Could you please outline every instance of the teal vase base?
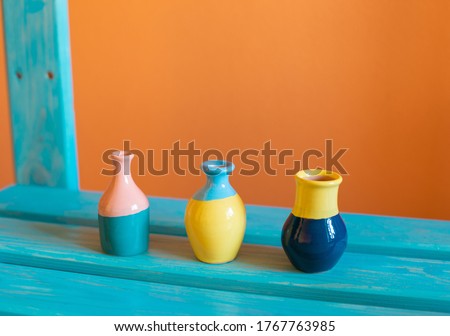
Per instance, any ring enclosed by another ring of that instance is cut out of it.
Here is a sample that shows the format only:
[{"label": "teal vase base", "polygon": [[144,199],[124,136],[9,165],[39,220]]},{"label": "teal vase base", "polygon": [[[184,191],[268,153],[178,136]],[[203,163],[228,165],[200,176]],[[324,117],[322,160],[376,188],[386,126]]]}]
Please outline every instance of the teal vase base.
[{"label": "teal vase base", "polygon": [[110,255],[121,256],[132,256],[142,254],[148,252],[149,238],[149,208],[135,214],[115,217],[108,217],[98,214],[100,237],[101,246],[104,252]]},{"label": "teal vase base", "polygon": [[284,224],[282,232],[282,245],[285,252],[294,267],[303,272],[308,273],[315,273],[327,271],[333,268],[340,259],[346,248],[348,239],[347,232],[344,222],[339,214],[329,218],[319,219],[309,219],[297,217],[291,213]]}]

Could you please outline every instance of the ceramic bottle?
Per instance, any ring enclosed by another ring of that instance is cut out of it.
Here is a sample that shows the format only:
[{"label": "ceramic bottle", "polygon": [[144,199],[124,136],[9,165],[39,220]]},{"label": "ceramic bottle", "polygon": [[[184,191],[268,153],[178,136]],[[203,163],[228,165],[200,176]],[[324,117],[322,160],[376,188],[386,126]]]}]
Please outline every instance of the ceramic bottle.
[{"label": "ceramic bottle", "polygon": [[145,195],[134,182],[130,171],[133,154],[129,152],[117,151],[109,155],[115,166],[115,171],[109,186],[99,201],[98,210],[98,216],[101,246],[104,251],[109,254],[121,256],[130,256],[144,253],[148,250],[149,236],[149,202]]},{"label": "ceramic bottle", "polygon": [[199,260],[206,263],[217,264],[229,262],[235,259],[242,243],[245,231],[246,223],[246,214],[244,205],[240,197],[229,183],[229,174],[233,171],[234,166],[231,162],[223,161],[205,161],[201,167],[202,171],[206,174],[207,180],[205,185],[195,193],[188,203],[185,214],[185,224],[188,237],[195,255]]},{"label": "ceramic bottle", "polygon": [[342,255],[347,245],[347,234],[346,227],[339,213],[337,200],[339,187],[343,178],[337,173],[324,170],[305,170],[297,173],[295,177],[297,187],[295,204],[291,213],[284,224],[282,232],[282,245],[286,254],[293,265],[298,269],[304,272],[311,273],[326,271],[334,267]]}]

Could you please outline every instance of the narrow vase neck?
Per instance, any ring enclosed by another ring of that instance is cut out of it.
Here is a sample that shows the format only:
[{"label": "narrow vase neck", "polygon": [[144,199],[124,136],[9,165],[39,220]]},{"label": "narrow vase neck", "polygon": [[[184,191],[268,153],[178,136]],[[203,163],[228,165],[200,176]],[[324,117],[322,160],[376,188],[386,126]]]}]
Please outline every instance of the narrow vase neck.
[{"label": "narrow vase neck", "polygon": [[100,199],[98,209],[99,214],[105,217],[114,217],[125,216],[138,213],[148,208],[149,204],[147,197],[145,195],[134,182],[130,170],[132,157],[132,154],[121,152],[116,152],[110,156],[116,168],[112,177],[111,181],[107,189]]},{"label": "narrow vase neck", "polygon": [[115,153],[111,155],[111,158],[115,167],[114,175],[111,182],[110,186],[111,188],[124,187],[135,185],[134,181],[131,174],[131,162],[133,158],[133,154],[128,154],[120,151]]},{"label": "narrow vase neck", "polygon": [[229,176],[225,174],[218,175],[212,176],[207,176],[207,180],[205,185],[198,191],[194,194],[193,198],[197,200],[213,200],[220,199],[232,196],[236,194],[236,192],[230,184],[229,181]]},{"label": "narrow vase neck", "polygon": [[297,185],[295,202],[292,213],[297,217],[312,219],[320,219],[333,217],[339,213],[338,206],[338,190],[342,179],[338,174],[330,172],[330,176],[323,174],[318,176],[305,174],[303,170],[296,175],[296,181]]},{"label": "narrow vase neck", "polygon": [[223,161],[217,161],[205,161],[202,165],[202,171],[206,174],[207,178],[206,184],[199,190],[194,194],[193,199],[198,200],[205,200],[203,201],[215,200],[233,196],[237,193],[232,187],[229,182],[229,174],[234,170],[234,166],[231,162]]}]

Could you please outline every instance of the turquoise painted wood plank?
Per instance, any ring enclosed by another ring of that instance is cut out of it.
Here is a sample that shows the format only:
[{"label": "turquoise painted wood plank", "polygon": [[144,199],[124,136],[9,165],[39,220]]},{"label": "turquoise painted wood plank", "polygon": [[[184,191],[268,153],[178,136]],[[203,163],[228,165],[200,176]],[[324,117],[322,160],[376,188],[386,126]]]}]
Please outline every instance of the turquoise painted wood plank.
[{"label": "turquoise painted wood plank", "polygon": [[59,225],[7,218],[0,218],[0,262],[81,273],[199,288],[244,293],[372,306],[450,313],[450,261],[346,253],[338,265],[331,271],[318,274],[306,274],[296,271],[290,264],[281,248],[260,245],[244,244],[236,262],[220,265],[210,265],[196,261],[186,238],[152,234],[149,254],[127,258],[114,257],[103,254],[100,248],[97,229],[89,227],[72,225]]},{"label": "turquoise painted wood plank", "polygon": [[[348,251],[354,252],[411,257],[450,260],[450,221],[429,220],[352,214],[343,214],[349,233],[349,240]],[[83,225],[97,227],[97,204],[101,193],[91,192],[68,191],[63,189],[27,186],[14,186],[0,191],[0,215],[12,217],[59,223]],[[247,205],[247,228],[244,242],[255,244],[275,246],[280,246],[281,227],[290,211],[288,208],[267,207]],[[155,233],[182,236],[186,235],[184,225],[184,213],[187,200],[150,197],[151,219],[151,232]]]},{"label": "turquoise painted wood plank", "polygon": [[0,264],[0,315],[7,315],[173,315],[314,315],[439,315],[433,312],[393,309],[382,307],[364,306],[258,295],[186,287],[104,277],[5,264]]},{"label": "turquoise painted wood plank", "polygon": [[16,176],[17,184],[42,185],[74,189],[78,189],[78,178],[73,104],[67,0],[3,0],[3,17],[5,37],[8,81]]}]

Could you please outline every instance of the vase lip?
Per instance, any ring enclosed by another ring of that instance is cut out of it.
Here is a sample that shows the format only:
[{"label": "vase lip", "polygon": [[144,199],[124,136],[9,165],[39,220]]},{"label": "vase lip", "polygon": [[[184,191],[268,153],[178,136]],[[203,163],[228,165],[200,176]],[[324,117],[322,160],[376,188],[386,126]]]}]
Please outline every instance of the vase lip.
[{"label": "vase lip", "polygon": [[133,159],[134,155],[131,151],[117,150],[116,150],[110,154],[110,157],[113,159],[120,161],[124,161],[125,159],[129,159],[129,160]]},{"label": "vase lip", "polygon": [[201,168],[204,173],[209,176],[228,175],[235,169],[235,165],[231,162],[222,160],[209,160],[202,163]]},{"label": "vase lip", "polygon": [[297,182],[308,184],[313,186],[322,187],[326,187],[337,186],[341,184],[342,180],[341,175],[335,172],[322,169],[308,169],[306,170],[302,170],[298,172],[295,176]]}]

